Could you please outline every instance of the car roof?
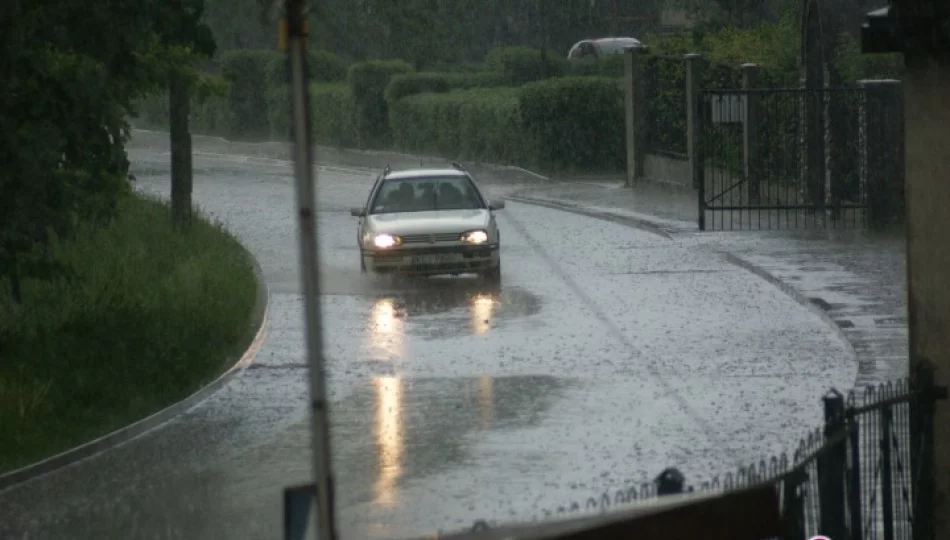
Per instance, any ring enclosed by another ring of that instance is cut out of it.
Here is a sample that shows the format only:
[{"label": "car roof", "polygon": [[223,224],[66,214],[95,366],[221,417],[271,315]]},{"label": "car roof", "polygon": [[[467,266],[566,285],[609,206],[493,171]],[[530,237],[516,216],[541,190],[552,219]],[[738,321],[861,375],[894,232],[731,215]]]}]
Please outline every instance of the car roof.
[{"label": "car roof", "polygon": [[396,171],[392,171],[384,175],[383,180],[396,180],[416,178],[447,177],[445,176],[460,177],[467,177],[468,175],[465,171],[452,168],[420,168],[418,169],[411,169]]}]

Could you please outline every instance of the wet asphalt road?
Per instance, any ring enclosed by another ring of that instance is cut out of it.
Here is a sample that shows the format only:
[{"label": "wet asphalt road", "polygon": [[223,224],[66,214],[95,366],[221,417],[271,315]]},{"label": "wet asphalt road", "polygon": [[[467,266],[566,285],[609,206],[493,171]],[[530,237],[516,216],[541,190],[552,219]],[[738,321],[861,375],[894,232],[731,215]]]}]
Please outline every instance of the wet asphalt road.
[{"label": "wet asphalt road", "polygon": [[[623,485],[647,481],[666,466],[679,466],[692,482],[790,448],[799,434],[820,421],[819,395],[829,387],[851,388],[857,371],[852,353],[818,317],[767,283],[709,251],[613,223],[514,202],[498,213],[503,241],[503,285],[499,294],[465,278],[393,282],[360,276],[351,206],[361,204],[372,181],[373,172],[324,170],[318,208],[323,263],[325,335],[332,414],[340,533],[347,538],[408,536],[469,527],[475,520],[529,519],[549,509]],[[260,260],[271,292],[268,335],[252,366],[221,391],[182,417],[117,449],[0,493],[0,536],[14,538],[278,538],[280,533],[281,488],[311,479],[310,440],[292,180],[289,169],[196,158],[195,199],[204,210],[226,223]],[[168,190],[167,156],[132,152],[140,189],[164,195]],[[482,178],[491,197],[515,188]]]}]

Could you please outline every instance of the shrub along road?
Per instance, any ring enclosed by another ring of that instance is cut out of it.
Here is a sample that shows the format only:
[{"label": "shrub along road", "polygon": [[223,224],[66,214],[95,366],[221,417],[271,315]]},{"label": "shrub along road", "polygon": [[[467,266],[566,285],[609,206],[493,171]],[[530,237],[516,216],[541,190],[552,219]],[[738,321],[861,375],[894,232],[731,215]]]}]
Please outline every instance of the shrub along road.
[{"label": "shrub along road", "polygon": [[[769,284],[707,252],[628,227],[554,210],[513,203],[498,215],[503,234],[504,282],[500,295],[466,280],[394,283],[362,279],[357,269],[353,220],[345,209],[363,201],[373,173],[323,172],[319,204],[325,311],[340,526],[344,537],[396,537],[470,526],[475,519],[520,520],[623,483],[646,481],[667,465],[680,466],[692,482],[795,445],[790,435],[820,422],[819,396],[828,386],[851,387],[856,368],[848,348],[819,318]],[[290,169],[196,158],[195,200],[225,222],[260,260],[271,292],[269,334],[252,366],[206,402],[175,421],[120,448],[0,494],[0,521],[4,538],[103,538],[135,531],[137,536],[273,538],[281,524],[281,489],[311,477],[307,392]],[[167,157],[136,151],[133,156],[141,189],[159,194],[167,191]],[[510,188],[485,175],[492,196],[504,195]]]}]

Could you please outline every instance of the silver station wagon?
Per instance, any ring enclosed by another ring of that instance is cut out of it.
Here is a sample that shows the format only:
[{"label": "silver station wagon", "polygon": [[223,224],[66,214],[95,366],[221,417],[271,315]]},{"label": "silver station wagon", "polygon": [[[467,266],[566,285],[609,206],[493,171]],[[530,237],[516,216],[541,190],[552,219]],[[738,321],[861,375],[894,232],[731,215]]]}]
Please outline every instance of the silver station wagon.
[{"label": "silver station wagon", "polygon": [[361,271],[382,274],[441,275],[478,274],[490,282],[500,283],[499,231],[493,211],[504,208],[504,201],[489,202],[482,194],[470,174],[456,163],[450,168],[391,171],[388,166],[372,186],[365,208],[351,208],[351,215],[360,218],[358,228],[358,243],[361,253]]}]

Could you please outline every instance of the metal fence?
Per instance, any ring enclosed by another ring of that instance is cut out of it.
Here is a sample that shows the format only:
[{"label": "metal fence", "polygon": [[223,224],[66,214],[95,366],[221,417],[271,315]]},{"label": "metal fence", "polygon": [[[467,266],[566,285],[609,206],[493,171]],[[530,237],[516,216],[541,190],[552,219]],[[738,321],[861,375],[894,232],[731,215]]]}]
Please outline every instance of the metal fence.
[{"label": "metal fence", "polygon": [[702,180],[699,184],[700,228],[706,230],[845,228],[864,228],[867,217],[867,183],[861,163],[867,151],[867,140],[862,135],[862,108],[865,96],[864,88],[815,88],[703,90],[700,97],[699,145]]},{"label": "metal fence", "polygon": [[[922,366],[916,370],[913,383],[908,379],[850,392],[845,396],[833,390],[823,397],[825,415],[824,426],[807,433],[791,456],[783,454],[688,487],[675,470],[669,469],[652,482],[617,490],[609,490],[580,502],[573,502],[542,512],[540,520],[563,519],[582,513],[605,514],[623,509],[634,503],[666,494],[695,491],[727,492],[763,484],[772,485],[778,494],[785,528],[784,540],[800,540],[821,534],[836,539],[863,540],[933,540],[934,506],[933,446],[935,401],[947,398],[947,388],[934,386],[932,367]],[[479,519],[474,530],[486,529],[489,524]]]}]

